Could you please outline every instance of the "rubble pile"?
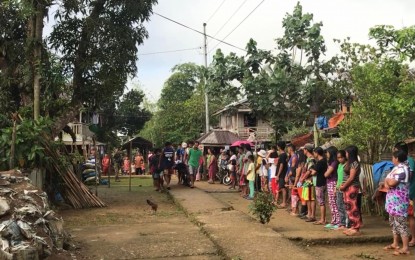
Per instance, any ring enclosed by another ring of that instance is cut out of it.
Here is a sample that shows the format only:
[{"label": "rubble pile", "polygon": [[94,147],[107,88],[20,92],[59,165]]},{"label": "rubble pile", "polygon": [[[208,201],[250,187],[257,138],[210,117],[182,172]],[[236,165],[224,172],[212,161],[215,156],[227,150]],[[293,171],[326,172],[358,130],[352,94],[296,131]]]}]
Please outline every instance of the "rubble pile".
[{"label": "rubble pile", "polygon": [[63,229],[63,220],[50,209],[46,193],[38,189],[29,183],[29,179],[23,176],[20,172],[14,171],[0,172],[0,259],[42,259],[47,257],[66,246],[68,236]]}]

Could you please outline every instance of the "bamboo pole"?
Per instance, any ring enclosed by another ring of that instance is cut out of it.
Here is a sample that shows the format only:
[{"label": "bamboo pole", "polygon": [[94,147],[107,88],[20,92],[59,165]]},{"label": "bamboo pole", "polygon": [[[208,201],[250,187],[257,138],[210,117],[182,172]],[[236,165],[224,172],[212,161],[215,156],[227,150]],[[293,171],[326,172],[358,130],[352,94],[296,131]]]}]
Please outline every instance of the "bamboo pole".
[{"label": "bamboo pole", "polygon": [[97,197],[92,193],[89,190],[75,175],[74,171],[69,167],[65,167],[58,162],[62,158],[57,151],[51,147],[47,140],[48,140],[46,134],[42,141],[42,145],[45,149],[45,151],[52,159],[48,165],[49,170],[53,171],[60,175],[62,179],[64,186],[62,191],[62,195],[66,201],[76,209],[82,208],[95,207],[105,207],[106,205]]},{"label": "bamboo pole", "polygon": [[10,156],[9,166],[10,170],[15,168],[15,155],[16,137],[16,133],[17,125],[16,118],[13,118],[13,122],[12,137],[11,145]]},{"label": "bamboo pole", "polygon": [[133,157],[132,148],[132,138],[130,141],[130,165],[129,174],[130,172],[129,177],[129,191],[131,191],[131,175],[132,171],[131,167],[132,169],[131,165]]}]

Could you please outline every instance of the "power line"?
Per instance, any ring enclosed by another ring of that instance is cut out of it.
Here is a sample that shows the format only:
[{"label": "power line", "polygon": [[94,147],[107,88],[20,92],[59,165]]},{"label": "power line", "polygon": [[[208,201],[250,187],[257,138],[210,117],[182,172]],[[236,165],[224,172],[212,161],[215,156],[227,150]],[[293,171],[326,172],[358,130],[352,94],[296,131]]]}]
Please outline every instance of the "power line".
[{"label": "power line", "polygon": [[218,11],[225,2],[227,0],[223,0],[221,3],[214,12],[208,19],[206,23],[208,23]]},{"label": "power line", "polygon": [[214,35],[213,37],[214,37],[219,34],[222,30],[234,16],[242,7],[247,1],[248,0],[244,0],[246,1],[242,2],[241,6],[240,4],[239,6],[236,10],[228,19],[220,28]]},{"label": "power line", "polygon": [[195,47],[195,48],[179,49],[175,50],[171,50],[155,52],[144,53],[138,54],[140,56],[153,55],[157,54],[170,53],[180,52],[194,50],[199,50],[202,48],[200,47]]},{"label": "power line", "polygon": [[[204,35],[204,33],[188,26],[174,20],[162,15],[155,12],[153,13],[163,18],[179,25],[193,31],[202,35]],[[207,37],[215,40],[227,45],[243,51],[247,51],[245,49],[238,47],[232,44],[226,42],[222,40],[216,38],[209,35],[206,35]]]},{"label": "power line", "polygon": [[[265,0],[262,0],[246,17],[229,33],[222,39],[222,41],[226,40],[226,38],[234,32],[248,17],[262,4]],[[221,42],[218,43],[218,44],[209,51],[209,53],[213,51],[218,45],[220,45]]]}]

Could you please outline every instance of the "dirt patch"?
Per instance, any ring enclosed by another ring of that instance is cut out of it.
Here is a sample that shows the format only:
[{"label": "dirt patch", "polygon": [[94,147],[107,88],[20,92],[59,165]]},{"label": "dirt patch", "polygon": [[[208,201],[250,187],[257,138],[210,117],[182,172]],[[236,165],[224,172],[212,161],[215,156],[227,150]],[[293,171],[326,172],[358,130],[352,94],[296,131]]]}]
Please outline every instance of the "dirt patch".
[{"label": "dirt patch", "polygon": [[[308,254],[311,259],[371,259],[394,259],[391,252],[387,252],[383,251],[383,247],[391,242],[392,237],[390,229],[387,222],[383,221],[381,217],[371,216],[364,216],[364,226],[362,230],[363,236],[350,238],[345,236],[339,231],[326,230],[321,226],[316,226],[302,221],[295,217],[290,216],[286,210],[280,209],[275,212],[270,223],[266,226],[278,234],[282,235],[282,239],[287,239],[291,240],[297,244],[299,250]],[[237,212],[253,217],[249,212],[249,206],[250,202],[240,197],[239,194],[223,192],[220,191],[228,188],[222,185],[209,185],[203,182],[198,184],[198,188],[207,191],[209,195],[215,198],[219,201],[232,207]],[[293,251],[291,255],[295,256],[297,252]],[[327,213],[327,219],[331,218]]]},{"label": "dirt patch", "polygon": [[[197,226],[193,225],[181,210],[173,204],[172,200],[164,193],[155,192],[151,186],[151,181],[143,179],[139,185],[133,187],[131,192],[127,187],[120,185],[116,187],[100,187],[98,191],[100,197],[109,205],[105,208],[81,210],[65,210],[60,212],[64,219],[66,227],[79,247],[75,259],[159,259],[176,257],[174,259],[219,259],[217,250],[211,241],[202,234]],[[150,199],[158,204],[157,214],[153,213],[149,205],[147,205],[146,199]]]}]

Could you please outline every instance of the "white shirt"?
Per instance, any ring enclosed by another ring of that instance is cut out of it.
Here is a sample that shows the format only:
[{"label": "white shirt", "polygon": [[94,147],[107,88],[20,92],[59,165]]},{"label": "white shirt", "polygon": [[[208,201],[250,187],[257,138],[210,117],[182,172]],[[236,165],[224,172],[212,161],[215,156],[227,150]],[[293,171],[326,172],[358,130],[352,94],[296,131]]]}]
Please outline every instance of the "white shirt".
[{"label": "white shirt", "polygon": [[273,179],[271,178],[276,178],[276,176],[277,166],[273,163],[272,165],[271,163],[270,170],[270,178]]}]

